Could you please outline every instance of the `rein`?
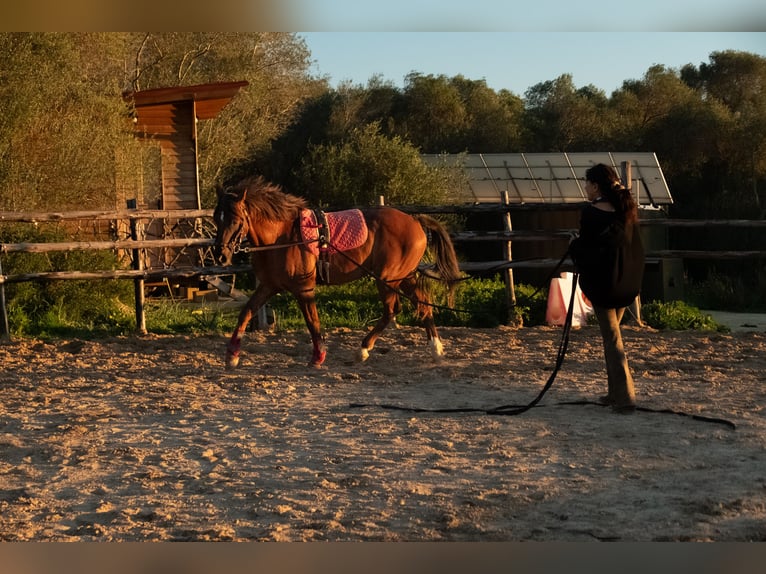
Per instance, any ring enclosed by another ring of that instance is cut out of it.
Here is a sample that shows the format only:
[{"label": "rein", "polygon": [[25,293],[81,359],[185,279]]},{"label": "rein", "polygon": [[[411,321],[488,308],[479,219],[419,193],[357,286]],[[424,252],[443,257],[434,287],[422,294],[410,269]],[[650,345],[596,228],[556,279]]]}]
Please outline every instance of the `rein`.
[{"label": "rein", "polygon": [[258,246],[250,246],[242,247],[241,244],[237,244],[232,253],[248,253],[273,250],[286,248],[303,245],[309,243],[319,242],[318,238],[310,241],[300,241],[281,244],[273,244]]}]

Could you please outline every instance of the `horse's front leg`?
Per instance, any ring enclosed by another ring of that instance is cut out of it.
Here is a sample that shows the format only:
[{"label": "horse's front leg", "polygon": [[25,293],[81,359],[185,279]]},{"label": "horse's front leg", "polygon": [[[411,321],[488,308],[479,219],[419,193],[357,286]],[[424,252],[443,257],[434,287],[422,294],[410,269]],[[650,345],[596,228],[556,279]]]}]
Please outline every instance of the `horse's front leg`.
[{"label": "horse's front leg", "polygon": [[324,363],[326,356],[326,350],[321,331],[320,321],[317,309],[314,290],[310,289],[296,294],[295,295],[304,318],[311,337],[313,350],[310,365],[318,368]]},{"label": "horse's front leg", "polygon": [[242,338],[253,316],[277,291],[260,283],[239,314],[237,325],[226,347],[225,362],[227,368],[234,368],[238,366],[240,357],[241,345]]}]

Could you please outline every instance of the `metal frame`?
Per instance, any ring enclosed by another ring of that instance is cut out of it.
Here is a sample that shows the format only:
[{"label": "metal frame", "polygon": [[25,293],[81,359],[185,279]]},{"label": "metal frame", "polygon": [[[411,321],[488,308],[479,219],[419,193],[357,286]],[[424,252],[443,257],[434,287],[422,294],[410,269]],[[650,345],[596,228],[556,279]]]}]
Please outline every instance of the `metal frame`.
[{"label": "metal frame", "polygon": [[587,168],[598,163],[603,163],[613,166],[620,174],[622,162],[630,162],[632,170],[631,187],[636,194],[639,205],[655,206],[673,204],[673,199],[656,155],[652,152],[599,153],[528,153],[435,155],[431,154],[421,156],[426,163],[465,170],[469,188],[464,199],[477,203],[502,203],[506,192],[511,204],[541,203],[545,204],[580,203],[588,200],[583,185],[584,172]]}]

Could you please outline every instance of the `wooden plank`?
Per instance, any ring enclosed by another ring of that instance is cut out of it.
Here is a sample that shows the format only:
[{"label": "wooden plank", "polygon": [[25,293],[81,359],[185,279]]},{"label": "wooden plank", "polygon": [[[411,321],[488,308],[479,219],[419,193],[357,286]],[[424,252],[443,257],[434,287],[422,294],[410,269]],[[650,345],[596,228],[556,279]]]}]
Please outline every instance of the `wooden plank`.
[{"label": "wooden plank", "polygon": [[218,266],[204,267],[191,267],[171,269],[157,269],[131,270],[127,269],[107,271],[81,272],[71,271],[28,273],[15,275],[0,275],[0,284],[11,283],[17,283],[29,281],[84,280],[134,279],[138,278],[147,279],[157,279],[165,277],[182,278],[198,277],[202,275],[228,275],[253,271],[251,265],[234,265],[225,267]]},{"label": "wooden plank", "polygon": [[176,247],[209,247],[215,245],[215,238],[180,238],[174,239],[139,240],[107,241],[64,242],[58,243],[38,243],[26,242],[10,244],[0,244],[0,253],[32,253],[65,252],[83,250],[125,250]]},{"label": "wooden plank", "polygon": [[213,209],[171,210],[137,210],[115,211],[82,211],[60,212],[0,212],[0,222],[24,222],[29,223],[54,222],[72,220],[121,220],[167,218],[186,219],[192,219],[200,217],[212,217]]},{"label": "wooden plank", "polygon": [[559,239],[570,239],[577,230],[573,229],[571,230],[558,230],[549,232],[544,230],[524,230],[502,231],[471,231],[454,233],[450,235],[451,239],[456,243],[492,242],[509,240],[520,241],[543,241]]}]

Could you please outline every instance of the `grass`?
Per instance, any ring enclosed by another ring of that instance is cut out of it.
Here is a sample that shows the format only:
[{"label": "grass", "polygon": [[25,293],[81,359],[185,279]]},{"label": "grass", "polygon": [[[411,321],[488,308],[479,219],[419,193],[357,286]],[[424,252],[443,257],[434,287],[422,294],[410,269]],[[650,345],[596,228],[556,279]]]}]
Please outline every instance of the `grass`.
[{"label": "grass", "polygon": [[[32,336],[42,338],[70,337],[87,338],[134,333],[136,326],[131,281],[105,281],[99,283],[99,289],[93,289],[94,282],[80,281],[64,281],[45,285],[16,284],[8,305],[12,335],[17,337]],[[531,326],[544,324],[548,292],[526,285],[515,285],[516,307],[509,307],[504,283],[500,277],[492,279],[474,279],[461,283],[456,290],[453,306],[446,309],[446,290],[438,284],[434,284],[435,319],[438,326],[464,326],[478,328],[492,328],[504,324]],[[149,299],[146,306],[146,325],[149,332],[161,334],[230,334],[236,325],[239,309],[223,307],[214,303],[193,304],[186,301],[167,299]],[[317,291],[317,306],[323,329],[342,328],[364,329],[375,323],[382,313],[374,283],[370,280],[362,280],[342,286],[320,286]],[[681,301],[661,302],[653,301],[642,305],[642,317],[649,326],[659,329],[683,330],[687,329],[725,331],[724,327],[693,305]],[[277,328],[281,330],[306,329],[303,317],[293,297],[288,294],[279,294],[269,302],[278,319]],[[419,324],[411,304],[406,300],[396,321],[403,325]]]}]

